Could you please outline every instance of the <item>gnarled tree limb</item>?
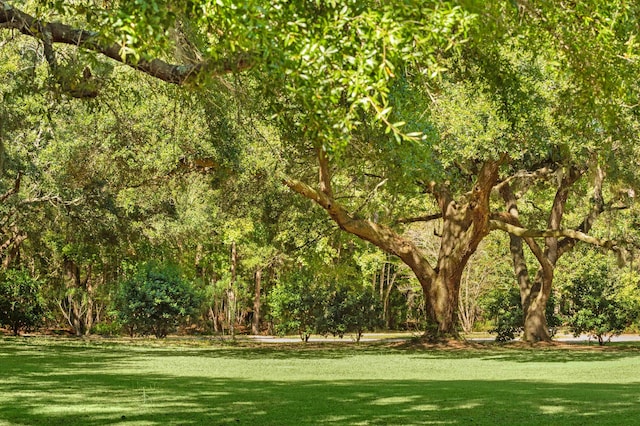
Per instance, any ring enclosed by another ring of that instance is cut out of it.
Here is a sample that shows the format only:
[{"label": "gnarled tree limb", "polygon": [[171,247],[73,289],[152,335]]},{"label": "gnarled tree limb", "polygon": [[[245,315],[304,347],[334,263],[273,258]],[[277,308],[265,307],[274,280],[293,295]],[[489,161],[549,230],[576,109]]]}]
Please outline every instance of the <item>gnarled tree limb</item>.
[{"label": "gnarled tree limb", "polygon": [[557,171],[549,167],[545,166],[532,172],[521,170],[506,178],[499,182],[494,186],[494,190],[500,192],[502,188],[506,185],[510,185],[512,181],[519,180],[524,180],[528,181],[533,182],[539,179],[543,179],[548,177],[554,174]]},{"label": "gnarled tree limb", "polygon": [[123,56],[121,46],[115,43],[109,44],[104,42],[96,32],[75,28],[59,22],[48,22],[42,21],[14,7],[7,2],[0,0],[0,30],[9,28],[17,30],[26,35],[35,38],[44,42],[46,46],[51,43],[59,43],[71,45],[101,54],[161,80],[175,84],[180,85],[204,73],[211,76],[222,75],[250,68],[254,64],[251,55],[244,53],[239,53],[233,57],[205,61],[195,64],[173,64],[157,59],[148,60],[144,59],[136,60],[130,56]]},{"label": "gnarled tree limb", "polygon": [[492,219],[490,223],[491,230],[501,230],[513,235],[523,238],[559,238],[564,237],[573,239],[615,251],[624,249],[618,241],[597,238],[580,231],[571,229],[553,229],[539,230],[529,229],[509,224],[498,220]]},{"label": "gnarled tree limb", "polygon": [[5,201],[10,197],[15,194],[20,190],[21,180],[21,173],[18,173],[18,174],[14,181],[14,185],[5,192],[4,194],[0,195],[0,203],[4,202]]},{"label": "gnarled tree limb", "polygon": [[283,178],[283,183],[297,193],[313,201],[326,210],[329,215],[338,226],[345,231],[368,241],[387,252],[396,255],[412,269],[420,279],[431,280],[435,277],[435,271],[427,261],[425,256],[421,249],[408,239],[403,237],[387,226],[369,220],[357,218],[349,212],[338,202],[333,197],[329,167],[329,160],[323,148],[319,147],[317,153],[319,168],[318,178],[319,182],[319,191],[303,182],[287,177]]},{"label": "gnarled tree limb", "polygon": [[434,213],[434,214],[405,218],[401,218],[396,220],[395,223],[400,224],[404,224],[420,222],[427,222],[435,220],[442,218],[442,213]]}]

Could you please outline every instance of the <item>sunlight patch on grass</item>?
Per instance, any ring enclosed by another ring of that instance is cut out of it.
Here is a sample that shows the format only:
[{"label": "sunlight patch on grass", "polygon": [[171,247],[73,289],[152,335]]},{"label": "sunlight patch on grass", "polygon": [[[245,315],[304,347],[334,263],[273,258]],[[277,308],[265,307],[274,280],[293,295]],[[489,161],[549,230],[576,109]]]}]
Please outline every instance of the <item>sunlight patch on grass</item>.
[{"label": "sunlight patch on grass", "polygon": [[420,405],[415,405],[409,408],[409,411],[436,411],[440,409],[441,408],[437,405],[433,404],[418,404]]},{"label": "sunlight patch on grass", "polygon": [[371,402],[371,404],[376,405],[389,405],[402,404],[411,403],[418,397],[389,397],[385,398],[380,398],[375,400]]},{"label": "sunlight patch on grass", "polygon": [[330,415],[326,417],[320,420],[319,419],[319,423],[328,423],[345,424],[350,418],[350,416],[340,415]]},{"label": "sunlight patch on grass", "polygon": [[482,404],[478,402],[466,402],[462,404],[460,404],[455,406],[454,409],[459,410],[471,410],[482,406]]},{"label": "sunlight patch on grass", "polygon": [[558,405],[554,405],[548,406],[543,405],[539,407],[540,411],[544,414],[556,414],[565,413],[568,411],[566,407]]},{"label": "sunlight patch on grass", "polygon": [[57,405],[38,407],[31,410],[32,414],[41,415],[53,415],[66,414],[70,415],[91,413],[96,414],[110,414],[127,412],[132,409],[123,409],[122,407],[114,406],[106,406],[103,401],[102,403],[71,405]]}]

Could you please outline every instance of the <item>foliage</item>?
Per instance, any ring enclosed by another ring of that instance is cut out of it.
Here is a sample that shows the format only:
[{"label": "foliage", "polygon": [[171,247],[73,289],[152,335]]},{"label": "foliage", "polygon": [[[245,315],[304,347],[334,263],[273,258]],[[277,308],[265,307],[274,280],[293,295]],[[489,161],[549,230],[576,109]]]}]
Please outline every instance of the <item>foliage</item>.
[{"label": "foliage", "polygon": [[381,303],[371,290],[350,282],[349,270],[343,263],[342,268],[334,265],[335,270],[330,272],[322,271],[311,272],[313,267],[308,265],[306,270],[296,270],[283,277],[269,294],[271,315],[275,323],[275,329],[278,334],[298,333],[303,341],[307,341],[311,334],[332,335],[342,337],[348,333],[354,333],[358,342],[364,330],[374,330],[382,325],[382,308]]},{"label": "foliage", "polygon": [[496,333],[496,341],[507,341],[515,339],[517,334],[521,333],[523,326],[523,311],[520,302],[520,297],[519,290],[513,285],[507,286],[497,286],[493,288],[487,293],[483,299],[484,311],[486,316],[494,320],[494,326],[489,333]]},{"label": "foliage", "polygon": [[176,267],[168,265],[162,265],[152,262],[148,262],[137,266],[133,276],[121,282],[115,301],[118,320],[128,329],[131,335],[152,333],[159,338],[165,337],[200,308],[201,296],[193,287],[190,282],[182,278],[180,270]]},{"label": "foliage", "polygon": [[[5,270],[20,258],[52,283],[46,298],[57,299],[70,324],[81,334],[96,322],[122,276],[121,262],[157,258],[174,260],[209,293],[209,315],[241,322],[262,294],[250,291],[255,271],[264,272],[262,295],[294,310],[274,309],[278,331],[343,333],[354,326],[349,312],[366,305],[375,321],[374,300],[360,300],[382,264],[377,251],[357,270],[354,253],[367,251],[332,235],[334,230],[280,184],[284,174],[312,183],[317,177],[314,150],[324,146],[330,157],[330,174],[336,198],[352,216],[408,236],[415,228],[398,224],[398,218],[434,213],[449,195],[462,207],[484,160],[506,158],[500,169],[500,182],[512,182],[519,193],[523,222],[538,228],[548,227],[540,212],[551,207],[553,184],[574,163],[581,169],[606,163],[614,201],[626,203],[615,191],[637,189],[637,144],[630,143],[637,133],[638,12],[635,2],[555,2],[543,0],[513,2],[369,0],[306,1],[148,0],[113,2],[71,2],[60,0],[0,1],[4,14],[16,6],[46,22],[59,22],[92,32],[88,41],[46,43],[44,32],[19,27],[23,20],[0,23],[0,198],[0,256]],[[400,289],[388,266],[379,292],[388,323],[398,325],[421,309],[424,299],[409,284]],[[518,296],[500,285],[488,297],[487,314],[495,318],[499,338],[513,338],[519,330]],[[152,59],[156,70],[168,61],[181,63],[168,80],[186,87],[171,87],[116,64],[124,62],[141,71]],[[564,223],[577,224],[591,207],[587,189],[573,187]],[[464,306],[470,330],[476,311],[474,292],[487,268],[467,269]],[[75,100],[68,86],[86,74],[101,92],[96,99]],[[324,277],[291,278],[291,264],[317,255],[323,262],[300,262]],[[548,182],[526,180],[539,168],[548,170]],[[438,248],[424,256],[440,271]],[[229,262],[229,245],[237,247],[238,261]],[[496,247],[486,251],[488,260],[502,252]],[[410,239],[422,247],[422,235]],[[116,46],[104,57],[104,46]],[[127,326],[134,333],[136,319]],[[440,233],[440,221],[431,234]]]},{"label": "foliage", "polygon": [[273,289],[270,294],[269,301],[272,316],[276,322],[275,331],[282,335],[293,332],[298,334],[302,340],[306,342],[312,334],[318,332],[320,322],[323,316],[323,308],[327,293],[325,289],[318,285],[310,274],[304,271],[295,271],[287,277],[281,280]]},{"label": "foliage", "polygon": [[373,331],[377,328],[382,326],[382,309],[381,302],[372,294],[371,290],[359,288],[350,288],[343,286],[332,293],[325,303],[325,312],[322,326],[323,330],[335,336],[343,337],[347,333],[354,333],[358,343],[364,331],[369,330]]},{"label": "foliage", "polygon": [[123,330],[123,326],[117,321],[104,321],[94,325],[91,330],[91,334],[96,334],[96,335],[112,337],[113,336],[119,336]]},{"label": "foliage", "polygon": [[581,255],[581,260],[574,266],[574,270],[570,272],[564,286],[564,307],[570,329],[576,336],[585,333],[597,339],[599,344],[603,345],[610,340],[612,336],[622,333],[637,317],[640,298],[640,290],[638,286],[638,276],[621,276],[620,272],[616,270],[609,258],[603,255],[590,251]]},{"label": "foliage", "polygon": [[39,325],[43,322],[45,313],[45,302],[41,292],[42,283],[38,280],[32,277],[30,273],[24,269],[13,269],[7,271],[0,280],[0,324],[4,324],[9,326],[16,336],[21,329],[30,329]]}]

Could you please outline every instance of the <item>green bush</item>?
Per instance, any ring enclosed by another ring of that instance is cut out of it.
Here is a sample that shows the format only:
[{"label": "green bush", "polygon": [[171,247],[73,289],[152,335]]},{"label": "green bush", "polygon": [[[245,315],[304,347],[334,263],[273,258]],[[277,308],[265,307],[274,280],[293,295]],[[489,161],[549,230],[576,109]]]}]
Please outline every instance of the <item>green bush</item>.
[{"label": "green bush", "polygon": [[21,329],[30,329],[41,324],[44,318],[45,312],[45,305],[44,300],[41,294],[41,282],[35,279],[25,270],[19,269],[7,271],[0,281],[0,323],[9,326],[16,336]]},{"label": "green bush", "polygon": [[482,303],[485,314],[485,316],[493,320],[493,328],[489,329],[489,333],[496,334],[496,341],[502,342],[512,340],[523,330],[524,321],[523,316],[523,312],[520,301],[520,296],[518,288],[511,286],[505,287],[496,287],[490,290],[484,297]]},{"label": "green bush", "polygon": [[144,335],[153,334],[159,338],[165,337],[188,317],[196,313],[200,306],[202,299],[201,295],[195,290],[191,283],[183,279],[178,268],[171,266],[161,266],[152,262],[140,265],[134,275],[130,278],[121,282],[115,299],[117,319],[132,336],[136,334]]},{"label": "green bush", "polygon": [[275,321],[275,330],[277,334],[282,335],[289,333],[297,333],[303,341],[307,342],[312,333],[324,334],[324,328],[321,323],[323,315],[323,305],[327,292],[320,286],[316,284],[313,278],[300,271],[282,279],[274,288],[270,294],[269,301],[272,316]]},{"label": "green bush", "polygon": [[601,254],[593,253],[587,253],[579,266],[574,269],[570,278],[565,285],[565,311],[570,329],[574,335],[587,334],[597,339],[601,346],[613,336],[621,333],[632,324],[637,315],[638,301],[637,278],[630,285],[629,277],[620,274],[613,266],[611,261]]},{"label": "green bush", "polygon": [[354,333],[358,342],[364,330],[371,330],[381,326],[381,318],[382,308],[378,299],[368,290],[353,286],[336,284],[335,277],[319,277],[307,271],[296,271],[283,278],[270,293],[269,302],[276,332],[281,335],[289,333],[298,333],[302,341],[307,341],[311,334],[332,335],[342,337],[348,333]]},{"label": "green bush", "polygon": [[380,301],[365,289],[343,287],[334,292],[328,299],[324,310],[325,312],[322,325],[323,329],[332,335],[342,337],[347,333],[354,333],[358,342],[365,330],[373,330],[383,325],[381,317],[382,311],[382,307]]},{"label": "green bush", "polygon": [[102,322],[94,325],[91,330],[91,334],[94,334],[102,336],[117,336],[121,334],[123,327],[118,321],[112,321],[110,322]]}]

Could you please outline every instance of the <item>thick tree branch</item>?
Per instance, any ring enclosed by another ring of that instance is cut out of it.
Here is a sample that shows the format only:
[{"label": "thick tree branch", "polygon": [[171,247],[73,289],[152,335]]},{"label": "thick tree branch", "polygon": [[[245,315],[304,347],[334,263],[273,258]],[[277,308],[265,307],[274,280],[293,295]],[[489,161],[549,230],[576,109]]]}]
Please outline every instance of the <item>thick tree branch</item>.
[{"label": "thick tree branch", "polygon": [[355,218],[350,214],[337,202],[321,191],[316,190],[304,183],[294,179],[284,178],[283,183],[293,191],[313,201],[325,209],[340,228],[365,240],[370,242],[385,251],[401,258],[415,272],[431,279],[435,278],[435,271],[428,264],[422,251],[411,241],[399,235],[389,227],[367,220]]},{"label": "thick tree branch", "polygon": [[[602,187],[606,175],[603,169],[597,166],[594,182],[594,190],[592,200],[592,206],[589,212],[577,229],[579,232],[588,233],[591,229],[597,218],[604,210],[604,201],[602,193]],[[576,241],[572,239],[563,239],[558,245],[558,257],[571,250],[575,244]]]},{"label": "thick tree branch", "polygon": [[318,178],[320,191],[328,197],[333,198],[333,192],[331,182],[331,177],[329,167],[329,161],[327,153],[323,147],[317,147],[317,155],[319,167],[319,174]]},{"label": "thick tree branch", "polygon": [[420,222],[427,222],[435,220],[442,218],[442,213],[434,213],[434,214],[405,218],[401,218],[396,220],[395,223],[400,224],[404,224]]},{"label": "thick tree branch", "polygon": [[510,184],[516,180],[524,180],[528,182],[533,182],[539,179],[546,178],[554,174],[555,170],[545,166],[539,169],[532,172],[526,171],[521,170],[499,182],[495,185],[494,190],[500,192],[503,187]]},{"label": "thick tree branch", "polygon": [[497,220],[490,220],[490,226],[492,230],[501,230],[513,235],[523,238],[558,238],[565,237],[570,238],[615,251],[623,250],[619,242],[612,240],[601,239],[573,229],[557,229],[537,230],[529,229],[513,225]]},{"label": "thick tree branch", "polygon": [[47,195],[47,196],[28,198],[20,201],[20,205],[25,205],[43,203],[49,202],[51,204],[57,206],[76,206],[80,204],[85,198],[81,196],[71,200],[65,200],[61,197],[57,195]]},{"label": "thick tree branch", "polygon": [[9,188],[4,194],[0,195],[0,203],[4,202],[5,201],[10,197],[18,192],[20,188],[21,182],[21,173],[18,173],[17,177],[15,178],[13,187]]},{"label": "thick tree branch", "polygon": [[111,44],[104,43],[97,32],[74,28],[68,25],[56,22],[44,22],[12,6],[5,1],[0,1],[0,29],[10,28],[15,29],[28,36],[33,37],[44,42],[46,48],[49,43],[59,43],[71,45],[89,50],[101,54],[161,80],[175,84],[180,85],[204,73],[211,76],[222,75],[250,68],[253,64],[252,56],[241,52],[233,57],[206,61],[195,64],[173,64],[157,59],[135,61],[131,56],[123,56],[121,46],[115,43]]}]

